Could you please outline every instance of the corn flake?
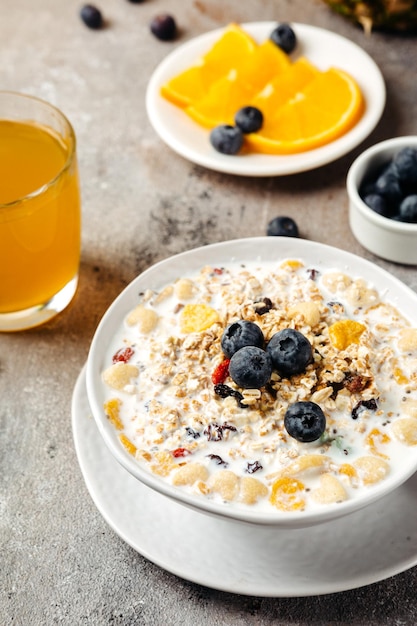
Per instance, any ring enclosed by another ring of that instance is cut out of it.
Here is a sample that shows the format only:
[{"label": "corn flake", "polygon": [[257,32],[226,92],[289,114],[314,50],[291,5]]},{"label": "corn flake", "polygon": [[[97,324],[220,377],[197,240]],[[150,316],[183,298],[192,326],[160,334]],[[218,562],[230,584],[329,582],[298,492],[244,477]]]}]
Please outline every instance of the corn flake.
[{"label": "corn flake", "polygon": [[339,320],[329,327],[329,335],[332,345],[339,350],[345,350],[350,344],[354,343],[358,344],[362,333],[367,329],[364,325],[354,320]]},{"label": "corn flake", "polygon": [[186,333],[201,332],[209,328],[215,323],[219,321],[219,315],[217,311],[211,307],[205,304],[186,304],[182,310],[181,315],[180,324],[181,332]]}]

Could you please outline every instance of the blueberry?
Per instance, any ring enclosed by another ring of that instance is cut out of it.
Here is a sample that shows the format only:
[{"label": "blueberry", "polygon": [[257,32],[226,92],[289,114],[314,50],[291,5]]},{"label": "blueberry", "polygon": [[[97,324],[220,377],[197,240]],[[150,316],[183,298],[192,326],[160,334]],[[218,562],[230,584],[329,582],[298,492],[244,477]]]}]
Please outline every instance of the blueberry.
[{"label": "blueberry", "polygon": [[386,199],[382,196],[378,194],[375,193],[366,195],[363,199],[365,203],[370,208],[375,212],[385,217],[391,217],[392,213],[391,209]]},{"label": "blueberry", "polygon": [[412,223],[417,223],[417,194],[411,194],[413,195],[406,196],[401,203],[399,209],[399,217],[400,221]]},{"label": "blueberry", "polygon": [[257,108],[252,106],[247,106],[242,108],[236,113],[235,118],[235,123],[240,129],[244,133],[250,133],[257,132],[262,127],[263,123],[263,115],[261,111]]},{"label": "blueberry", "polygon": [[417,150],[410,147],[406,147],[399,151],[393,158],[392,163],[393,170],[396,174],[399,181],[406,186],[417,185]]},{"label": "blueberry", "polygon": [[289,55],[295,48],[297,43],[295,34],[293,30],[290,25],[286,23],[282,23],[275,28],[270,35],[270,39],[279,47],[285,52]]},{"label": "blueberry", "polygon": [[261,348],[264,346],[264,336],[260,327],[256,324],[252,322],[244,320],[239,320],[232,323],[227,326],[221,338],[221,346],[224,353],[227,358],[231,358],[235,352],[246,346],[255,346]]},{"label": "blueberry", "polygon": [[392,202],[397,202],[401,200],[402,196],[402,191],[401,186],[394,169],[390,163],[377,178],[374,188],[376,193],[383,196]]},{"label": "blueberry", "polygon": [[237,127],[229,125],[219,125],[212,130],[210,134],[210,141],[212,145],[218,152],[229,155],[237,154],[243,145],[243,135],[241,130]]},{"label": "blueberry", "polygon": [[272,373],[272,364],[271,359],[268,353],[262,349],[256,346],[245,346],[233,354],[229,366],[229,373],[234,382],[241,388],[261,388],[269,381]]},{"label": "blueberry", "polygon": [[90,4],[86,4],[81,8],[80,15],[81,18],[86,25],[87,26],[92,29],[100,29],[103,24],[103,18],[101,13],[99,9],[94,6]]},{"label": "blueberry", "polygon": [[313,360],[313,350],[311,345],[307,338],[300,332],[294,329],[287,328],[277,332],[272,337],[267,346],[267,351],[271,357],[273,365],[281,376],[287,377],[304,372],[306,368]]},{"label": "blueberry", "polygon": [[326,427],[326,418],[320,406],[313,402],[304,401],[300,401],[289,406],[284,417],[284,426],[290,436],[301,442],[306,443],[319,439],[324,432]]},{"label": "blueberry", "polygon": [[298,227],[296,223],[292,218],[288,217],[278,216],[270,221],[267,227],[267,236],[277,236],[298,237],[299,235]]},{"label": "blueberry", "polygon": [[165,41],[173,40],[176,36],[177,32],[177,26],[175,20],[171,15],[167,14],[161,14],[153,18],[150,24],[150,29],[153,34],[159,39]]}]

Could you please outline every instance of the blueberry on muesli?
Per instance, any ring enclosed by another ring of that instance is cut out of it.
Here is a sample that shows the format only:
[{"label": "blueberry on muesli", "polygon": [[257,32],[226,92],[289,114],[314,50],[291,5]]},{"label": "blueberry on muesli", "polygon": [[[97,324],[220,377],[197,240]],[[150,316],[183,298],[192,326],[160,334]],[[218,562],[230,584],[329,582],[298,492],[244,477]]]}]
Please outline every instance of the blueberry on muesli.
[{"label": "blueberry on muesli", "polygon": [[249,389],[258,389],[264,386],[270,379],[272,372],[272,364],[271,359],[268,353],[260,348],[255,346],[245,346],[236,352],[232,357],[230,361],[229,370],[230,375],[233,380],[239,387]]},{"label": "blueberry on muesli", "polygon": [[300,332],[294,329],[288,328],[275,333],[267,345],[267,352],[270,354],[273,365],[281,376],[290,376],[302,373],[313,360],[313,350],[311,345],[307,338]]},{"label": "blueberry on muesli", "polygon": [[319,439],[324,432],[326,427],[326,418],[320,406],[314,402],[300,401],[289,406],[285,414],[284,421],[284,425],[289,435],[299,441],[305,443],[311,442]]},{"label": "blueberry on muesli", "polygon": [[260,327],[253,322],[245,320],[239,320],[232,323],[227,326],[221,338],[221,346],[223,352],[227,358],[231,358],[235,352],[246,346],[256,346],[260,348],[263,348],[265,342],[263,333]]}]

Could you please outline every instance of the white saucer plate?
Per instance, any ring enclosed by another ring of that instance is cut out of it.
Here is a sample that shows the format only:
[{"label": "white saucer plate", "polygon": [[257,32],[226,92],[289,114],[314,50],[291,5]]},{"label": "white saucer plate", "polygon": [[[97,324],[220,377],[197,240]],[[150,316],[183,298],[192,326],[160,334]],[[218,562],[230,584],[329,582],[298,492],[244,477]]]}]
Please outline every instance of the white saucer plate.
[{"label": "white saucer plate", "polygon": [[72,421],[74,441],[78,459],[86,485],[97,508],[111,528],[136,551],[162,568],[186,580],[222,591],[262,597],[301,597],[345,591],[383,580],[417,565],[417,474],[388,496],[365,508],[341,519],[304,529],[281,530],[214,518],[177,503],[143,485],[119,465],[107,448],[92,417],[87,397],[84,367],[77,381],[72,398]]},{"label": "white saucer plate", "polygon": [[[353,42],[330,31],[305,24],[293,23],[293,28],[297,37],[298,47],[292,58],[305,56],[322,71],[332,66],[345,70],[354,77],[362,91],[366,102],[366,109],[363,116],[353,129],[338,139],[322,147],[302,153],[282,156],[255,154],[232,156],[223,155],[215,151],[210,144],[207,131],[191,119],[179,108],[165,100],[160,94],[160,87],[171,78],[187,68],[201,55],[205,53],[220,36],[224,29],[215,30],[191,40],[177,48],[162,61],[150,79],[146,95],[146,106],[150,121],[158,135],[171,149],[192,162],[216,171],[246,176],[274,176],[292,174],[312,169],[328,163],[346,154],[362,142],[376,126],[385,107],[386,93],[384,79],[377,65],[365,51]],[[259,42],[266,40],[277,22],[242,23],[243,28]]]}]

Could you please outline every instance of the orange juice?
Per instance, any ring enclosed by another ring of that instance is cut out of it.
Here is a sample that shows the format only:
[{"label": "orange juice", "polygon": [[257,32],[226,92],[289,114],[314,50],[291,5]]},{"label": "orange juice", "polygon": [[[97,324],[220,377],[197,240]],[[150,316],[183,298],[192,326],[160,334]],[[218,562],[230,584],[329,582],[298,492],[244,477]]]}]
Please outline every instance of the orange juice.
[{"label": "orange juice", "polygon": [[0,314],[16,312],[44,305],[77,276],[80,252],[80,207],[79,186],[74,137],[72,132],[59,133],[36,122],[0,119]]}]

